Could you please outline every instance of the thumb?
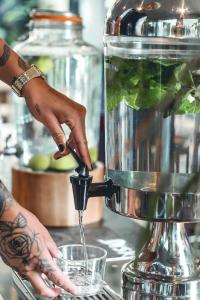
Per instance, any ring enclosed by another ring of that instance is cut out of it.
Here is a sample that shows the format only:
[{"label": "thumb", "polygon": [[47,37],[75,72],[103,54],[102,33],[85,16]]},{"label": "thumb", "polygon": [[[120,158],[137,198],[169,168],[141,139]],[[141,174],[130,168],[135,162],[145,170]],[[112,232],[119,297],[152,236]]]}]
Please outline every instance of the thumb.
[{"label": "thumb", "polygon": [[55,116],[52,115],[48,117],[45,122],[45,125],[49,130],[54,140],[57,145],[59,150],[61,153],[65,152],[66,147],[65,144],[66,137],[65,139],[65,134],[62,127]]}]

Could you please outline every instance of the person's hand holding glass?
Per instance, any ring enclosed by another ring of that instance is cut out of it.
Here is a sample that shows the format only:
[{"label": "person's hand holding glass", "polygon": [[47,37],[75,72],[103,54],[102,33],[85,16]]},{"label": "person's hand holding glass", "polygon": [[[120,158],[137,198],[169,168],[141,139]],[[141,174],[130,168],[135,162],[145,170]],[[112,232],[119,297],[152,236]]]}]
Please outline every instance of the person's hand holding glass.
[{"label": "person's hand holding glass", "polygon": [[[54,259],[60,257],[59,250],[45,228],[36,217],[19,205],[15,201],[1,181],[0,184],[0,254],[5,263],[29,279],[38,294],[49,297],[55,297],[60,294],[61,289],[48,287],[43,279],[44,275],[55,285],[71,293],[75,293],[77,289],[55,264]],[[25,99],[28,107],[34,117],[48,128],[53,138],[58,146],[58,151],[55,155],[55,160],[68,154],[67,144],[74,148],[91,171],[91,162],[87,145],[85,129],[85,119],[86,109],[81,105],[71,100],[48,85],[46,81],[39,77],[37,77],[26,83],[21,90],[21,94]],[[27,63],[12,50],[4,41],[0,39],[0,79],[10,86],[14,84],[21,74],[27,71],[30,67]],[[63,123],[71,129],[71,133],[67,141],[62,127]]]}]

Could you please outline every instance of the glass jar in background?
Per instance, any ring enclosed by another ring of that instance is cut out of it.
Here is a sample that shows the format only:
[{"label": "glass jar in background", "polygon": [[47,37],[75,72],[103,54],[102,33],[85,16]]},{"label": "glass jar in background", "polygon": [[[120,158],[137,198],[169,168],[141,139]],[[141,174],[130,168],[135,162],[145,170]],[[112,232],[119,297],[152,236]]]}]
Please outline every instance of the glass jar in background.
[{"label": "glass jar in background", "polygon": [[[81,17],[68,12],[64,13],[62,12],[38,10],[32,12],[32,19],[29,24],[29,34],[26,40],[16,45],[15,50],[26,60],[31,64],[35,64],[44,72],[47,77],[48,83],[56,89],[87,108],[86,129],[89,148],[93,157],[93,161],[97,159],[97,153],[99,138],[99,127],[100,111],[102,91],[102,55],[96,48],[84,42],[82,38],[82,32],[83,26]],[[56,145],[47,129],[33,118],[23,100],[13,95],[15,111],[15,115],[17,135],[17,141],[25,151],[21,157],[21,164],[26,166],[35,154],[48,154],[57,151]],[[69,129],[65,128],[66,135],[69,135]]]}]

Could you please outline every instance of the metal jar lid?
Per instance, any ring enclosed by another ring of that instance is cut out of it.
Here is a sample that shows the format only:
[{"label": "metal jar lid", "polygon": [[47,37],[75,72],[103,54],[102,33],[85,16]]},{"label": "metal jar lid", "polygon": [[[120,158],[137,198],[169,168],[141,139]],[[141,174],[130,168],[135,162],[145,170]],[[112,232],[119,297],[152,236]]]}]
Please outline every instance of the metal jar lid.
[{"label": "metal jar lid", "polygon": [[156,37],[182,39],[192,39],[200,42],[200,4],[199,0],[154,0],[156,1],[148,0],[117,0],[109,13],[106,24],[106,34],[112,36],[146,37]]}]

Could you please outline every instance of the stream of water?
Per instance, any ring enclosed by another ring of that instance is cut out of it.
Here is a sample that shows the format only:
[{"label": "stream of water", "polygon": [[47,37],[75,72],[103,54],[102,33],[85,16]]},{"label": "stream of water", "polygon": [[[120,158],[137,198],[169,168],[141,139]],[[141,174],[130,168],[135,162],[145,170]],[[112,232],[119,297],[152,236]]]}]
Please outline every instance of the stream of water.
[{"label": "stream of water", "polygon": [[85,269],[85,273],[87,273],[88,269],[88,256],[86,244],[85,237],[85,233],[83,221],[83,213],[85,212],[81,211],[80,211],[78,212],[79,216],[79,222],[80,234],[81,242],[83,250],[83,256],[85,267],[84,265]]}]

